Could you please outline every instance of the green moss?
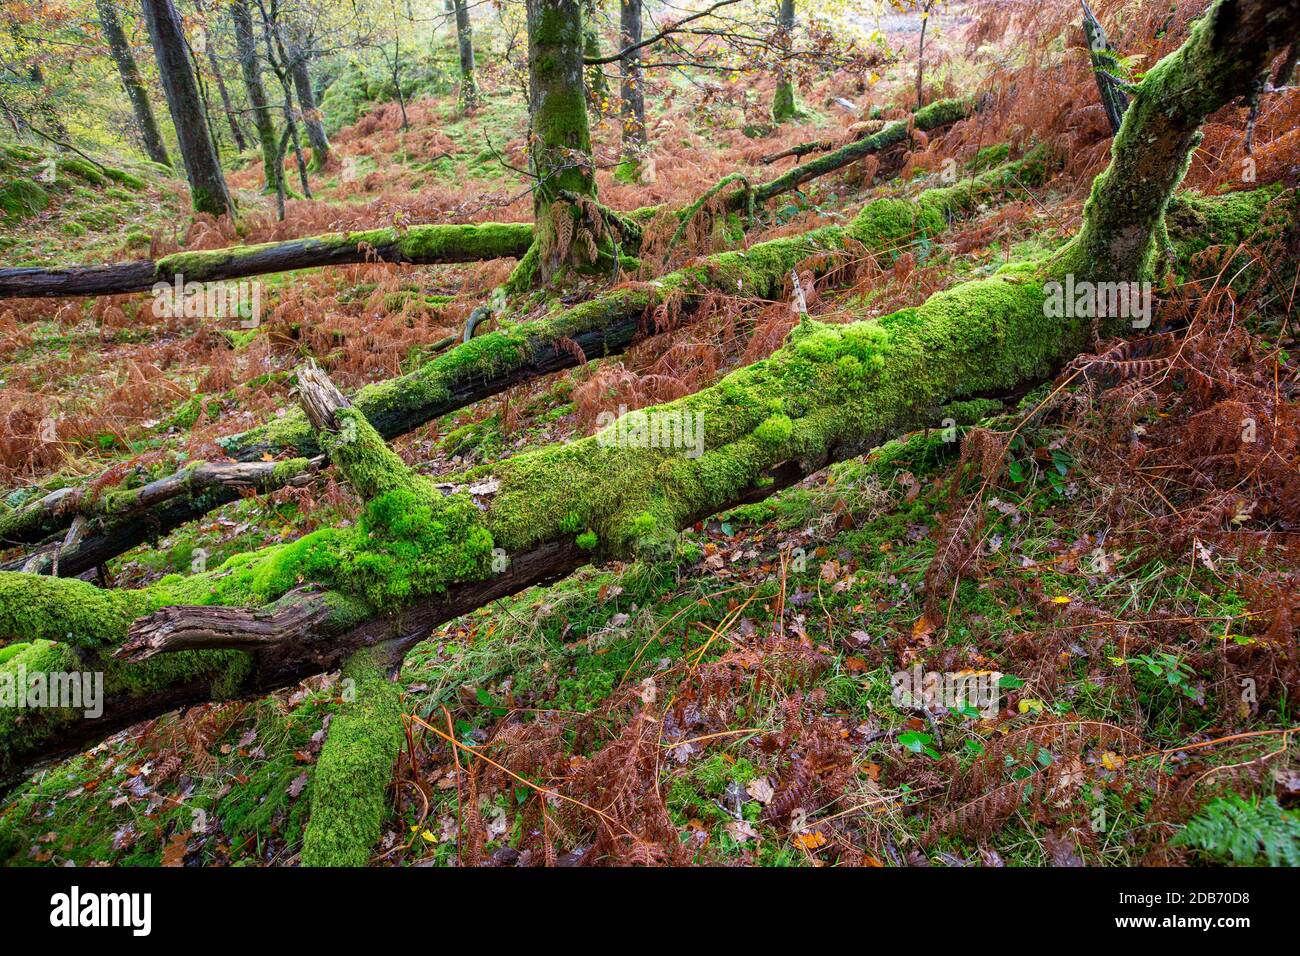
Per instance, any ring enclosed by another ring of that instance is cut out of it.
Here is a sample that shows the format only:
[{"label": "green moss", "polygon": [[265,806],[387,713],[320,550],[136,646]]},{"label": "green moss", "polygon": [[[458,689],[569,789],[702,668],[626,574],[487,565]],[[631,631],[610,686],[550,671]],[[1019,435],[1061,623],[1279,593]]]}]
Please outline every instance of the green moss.
[{"label": "green moss", "polygon": [[354,655],[343,669],[345,704],[331,723],[329,733],[314,774],[310,818],[304,837],[302,864],[308,866],[364,866],[379,836],[388,807],[386,793],[393,766],[403,740],[401,687],[388,679],[386,665],[375,650],[363,650]]},{"label": "green moss", "polygon": [[788,80],[778,82],[774,95],[771,113],[774,122],[779,123],[802,117],[804,114],[797,101],[794,84]]},{"label": "green moss", "polygon": [[139,177],[125,171],[112,167],[105,167],[102,174],[109,179],[124,185],[133,190],[141,190],[145,188],[146,184],[144,180]]},{"label": "green moss", "polygon": [[577,536],[576,541],[577,545],[581,548],[589,551],[595,549],[599,542],[598,536],[593,531],[585,531]]},{"label": "green moss", "polygon": [[309,459],[303,458],[294,458],[276,463],[273,472],[273,476],[277,482],[286,483],[309,469],[311,463]]},{"label": "green moss", "polygon": [[59,166],[63,169],[94,185],[101,186],[107,182],[106,178],[99,168],[82,158],[73,156],[60,159]]},{"label": "green moss", "polygon": [[988,146],[980,149],[977,153],[967,164],[968,169],[978,172],[986,170],[1006,162],[1010,153],[1010,145],[1005,143]]},{"label": "green moss", "polygon": [[720,508],[760,482],[766,471],[784,460],[817,460],[836,447],[918,424],[938,424],[938,407],[959,395],[1003,389],[1047,372],[1057,356],[1080,344],[1081,328],[1043,317],[1041,280],[1034,273],[1021,271],[966,284],[936,295],[919,308],[904,310],[876,321],[832,326],[806,319],[773,357],[736,371],[711,388],[648,411],[664,421],[701,422],[706,450],[697,457],[686,457],[679,448],[627,447],[611,433],[512,457],[492,469],[501,486],[486,519],[496,542],[508,550],[521,550],[560,536],[560,523],[571,523],[574,510],[611,555],[643,551],[647,538],[659,549],[675,529]]},{"label": "green moss", "polygon": [[0,187],[0,212],[6,222],[16,222],[33,216],[47,208],[50,201],[49,196],[45,189],[32,180],[20,177],[12,180]]}]

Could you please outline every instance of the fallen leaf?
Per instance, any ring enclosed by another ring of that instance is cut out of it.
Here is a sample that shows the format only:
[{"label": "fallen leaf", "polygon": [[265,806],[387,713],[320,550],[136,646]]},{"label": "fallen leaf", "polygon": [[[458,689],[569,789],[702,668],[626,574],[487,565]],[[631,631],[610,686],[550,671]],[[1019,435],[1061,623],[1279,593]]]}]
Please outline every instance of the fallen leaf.
[{"label": "fallen leaf", "polygon": [[759,835],[753,826],[748,821],[742,820],[738,820],[727,823],[724,829],[736,842],[742,844],[751,839],[758,839]]},{"label": "fallen leaf", "polygon": [[766,776],[752,779],[746,786],[746,791],[751,798],[765,805],[769,803],[772,799],[774,794],[774,789]]},{"label": "fallen leaf", "polygon": [[826,844],[826,837],[819,831],[812,831],[795,835],[793,839],[794,844],[799,847],[806,850],[814,850]]}]

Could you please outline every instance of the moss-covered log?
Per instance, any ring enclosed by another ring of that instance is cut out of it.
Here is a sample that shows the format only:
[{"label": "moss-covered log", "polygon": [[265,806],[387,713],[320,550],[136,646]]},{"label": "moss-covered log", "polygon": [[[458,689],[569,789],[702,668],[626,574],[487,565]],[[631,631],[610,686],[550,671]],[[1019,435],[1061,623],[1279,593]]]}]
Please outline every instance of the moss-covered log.
[{"label": "moss-covered log", "polygon": [[344,704],[334,717],[313,776],[309,822],[304,835],[301,861],[304,866],[362,866],[368,862],[371,847],[378,841],[387,808],[387,789],[403,739],[401,689],[390,677],[392,666],[379,649],[360,650],[343,666]]},{"label": "moss-covered log", "polygon": [[742,188],[734,191],[727,198],[727,209],[742,209],[750,202],[761,203],[781,193],[798,188],[813,179],[849,165],[871,155],[881,153],[909,142],[913,130],[930,131],[951,125],[968,116],[975,104],[964,98],[938,101],[918,110],[908,120],[898,120],[888,124],[878,132],[849,144],[816,159],[794,167],[783,174],[749,191]]},{"label": "moss-covered log", "polygon": [[[743,253],[722,253],[648,283],[620,288],[544,321],[516,325],[477,338],[439,356],[408,375],[362,388],[353,401],[384,438],[393,438],[450,411],[499,392],[523,380],[624,351],[645,329],[645,318],[656,306],[681,296],[680,311],[689,314],[707,291],[741,292],[770,298],[780,292],[791,268],[814,253],[837,250],[846,236],[874,253],[938,236],[952,220],[1046,177],[1046,163],[1041,150],[952,186],[923,191],[915,200],[885,199],[868,204],[847,229],[827,228],[806,235],[757,244]],[[199,463],[136,488],[119,488],[91,496],[81,487],[60,489],[0,517],[0,543],[37,543],[62,532],[77,514],[95,520],[96,526],[71,544],[52,539],[43,547],[61,574],[76,575],[137,544],[253,490],[264,492],[305,477],[314,467],[308,459],[321,454],[312,428],[300,412],[292,411],[269,424],[223,440],[225,449],[238,465]],[[292,456],[288,461],[261,461],[265,455]],[[5,566],[15,570],[28,564],[26,556]]]},{"label": "moss-covered log", "polygon": [[[1049,316],[1046,286],[1076,264],[1071,255],[1008,265],[987,279],[968,282],[877,320],[830,326],[807,318],[771,358],[734,372],[716,385],[667,405],[635,412],[590,438],[525,453],[467,474],[456,492],[443,496],[404,466],[356,408],[340,408],[319,439],[324,450],[369,503],[357,526],[318,530],[294,542],[236,556],[214,571],[183,577],[176,574],[142,590],[114,592],[66,579],[0,573],[0,636],[27,641],[24,650],[0,665],[7,672],[25,658],[47,670],[120,665],[106,705],[144,715],[194,693],[246,693],[267,683],[265,671],[302,672],[336,666],[362,648],[382,645],[386,655],[423,638],[430,622],[487,595],[553,575],[592,554],[661,556],[678,528],[744,500],[757,498],[831,462],[867,450],[891,435],[935,421],[939,408],[956,399],[1009,391],[1039,380],[1080,351],[1093,336],[1092,315]],[[145,616],[181,606],[245,608],[250,618],[267,608],[280,614],[309,597],[328,604],[318,624],[267,651],[213,649],[159,654],[139,665],[122,665],[116,654]],[[0,711],[0,774],[87,733],[80,713],[43,709],[29,722]],[[1209,23],[1231,8],[1244,25],[1283,6],[1222,0],[1210,10]],[[1226,85],[1219,100],[1203,101],[1206,114],[1242,91]],[[1297,22],[1287,20],[1263,44],[1294,33]],[[702,429],[702,447],[679,440],[697,427]],[[677,434],[679,442],[644,440],[657,427],[659,436]],[[1204,23],[1194,30],[1190,45],[1203,41]],[[1130,140],[1146,143],[1139,127]],[[1110,169],[1129,158],[1120,151]],[[1152,241],[1161,220],[1149,223]],[[1169,158],[1182,168],[1185,154]]]},{"label": "moss-covered log", "polygon": [[[389,654],[402,654],[438,624],[524,587],[557,579],[598,555],[662,555],[674,531],[719,510],[767,496],[831,462],[863,452],[898,432],[941,421],[952,400],[1014,391],[1041,379],[1082,347],[1091,335],[1091,320],[1046,318],[1043,286],[1058,275],[1048,263],[1019,263],[986,280],[964,284],[879,320],[832,327],[807,319],[772,358],[732,373],[717,385],[668,405],[633,413],[597,436],[517,456],[464,476],[463,489],[444,497],[403,465],[355,407],[342,409],[337,438],[321,439],[328,454],[370,502],[358,527],[322,529],[296,541],[239,556],[204,574],[170,576],[141,591],[105,591],[79,580],[0,571],[0,641],[23,640],[23,650],[0,669],[104,670],[106,690],[103,717],[88,722],[77,712],[46,710],[19,727],[0,710],[0,778],[32,760],[54,755],[184,703],[259,693],[341,665],[358,649],[382,645]],[[643,429],[653,420],[703,428],[704,454],[688,458],[681,448],[639,448],[619,439],[634,421]]]},{"label": "moss-covered log", "polygon": [[485,223],[475,225],[441,224],[335,233],[287,241],[174,254],[161,259],[103,266],[58,268],[24,267],[0,269],[0,298],[115,294],[151,290],[156,283],[220,281],[305,268],[373,262],[420,264],[456,263],[522,257],[532,242],[533,226],[521,223]]}]

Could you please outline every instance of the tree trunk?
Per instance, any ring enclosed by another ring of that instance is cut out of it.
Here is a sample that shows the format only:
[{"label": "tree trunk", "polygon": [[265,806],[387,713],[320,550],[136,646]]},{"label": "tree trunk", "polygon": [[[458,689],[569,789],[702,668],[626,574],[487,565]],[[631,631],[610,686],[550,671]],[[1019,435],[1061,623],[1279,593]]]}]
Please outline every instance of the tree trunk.
[{"label": "tree trunk", "polygon": [[283,170],[277,163],[278,141],[261,76],[260,61],[251,13],[246,0],[232,0],[231,9],[238,58],[263,158],[265,186],[264,191],[276,191],[282,188]]},{"label": "tree trunk", "polygon": [[562,266],[594,266],[610,246],[603,225],[583,201],[596,198],[596,187],[583,83],[583,21],[580,0],[526,0],[529,53],[529,90],[531,133],[530,166],[535,182],[533,188],[536,254],[531,280],[534,285],[547,282]]},{"label": "tree trunk", "polygon": [[208,127],[205,113],[191,65],[179,15],[170,0],[143,0],[143,9],[158,64],[160,76],[177,136],[195,211],[216,216],[235,214],[235,208],[226,184]]},{"label": "tree trunk", "polygon": [[452,0],[454,7],[461,78],[460,105],[462,112],[468,114],[477,109],[478,103],[478,92],[475,73],[475,62],[472,29],[467,0]]},{"label": "tree trunk", "polygon": [[[587,99],[589,107],[598,119],[602,116],[607,105],[609,96],[607,79],[600,64],[592,64],[587,67],[586,76]],[[583,9],[583,44],[582,53],[585,58],[600,58],[600,41],[596,16],[596,0],[584,0]]]},{"label": "tree trunk", "polygon": [[399,230],[391,228],[329,234],[285,241],[175,254],[157,260],[88,267],[57,269],[26,267],[0,269],[0,298],[103,295],[150,290],[158,282],[169,284],[180,274],[188,281],[210,282],[313,267],[354,264],[371,261],[422,264],[483,261],[488,259],[521,257],[532,242],[533,229],[529,224],[487,223],[476,225],[421,225]]},{"label": "tree trunk", "polygon": [[171,163],[157,125],[145,85],[141,77],[127,37],[119,22],[111,0],[95,0],[99,19],[125,91],[131,103],[145,153],[152,161],[170,167]]},{"label": "tree trunk", "polygon": [[1090,58],[1098,87],[1100,98],[1110,124],[1112,133],[1118,132],[1128,103],[1127,98],[1120,86],[1119,80],[1109,72],[1116,67],[1116,59],[1103,28],[1084,0],[1083,5],[1083,28],[1088,46]]},{"label": "tree trunk", "polygon": [[[271,0],[269,8],[259,0],[268,63],[280,83],[285,124],[285,129],[277,149],[277,167],[282,170],[286,146],[292,144],[303,196],[308,199],[312,198],[308,174],[308,167],[304,156],[293,104],[294,99],[289,68],[290,57],[286,49],[277,0]],[[281,183],[281,191],[278,195],[279,219],[284,219],[284,198]]]},{"label": "tree trunk", "polygon": [[779,123],[795,118],[800,115],[789,62],[795,19],[795,0],[781,0],[778,17],[778,80],[773,102],[772,111],[773,120]]},{"label": "tree trunk", "polygon": [[212,45],[208,44],[206,48],[206,55],[222,101],[223,109],[229,125],[236,149],[242,153],[247,147],[247,143],[237,117],[214,50]]},{"label": "tree trunk", "polygon": [[312,155],[311,168],[318,170],[324,169],[329,162],[330,146],[310,78],[311,45],[299,35],[295,36],[291,33],[287,45],[287,52],[290,59],[289,68],[297,96]]},{"label": "tree trunk", "polygon": [[919,37],[918,49],[917,72],[915,86],[915,109],[919,110],[924,106],[923,90],[924,46],[929,17],[930,4],[928,2],[924,4]]},{"label": "tree trunk", "polygon": [[[210,70],[216,83],[222,103],[224,113],[227,119],[237,151],[242,153],[248,146],[236,112],[233,106],[215,50],[215,36],[203,45]],[[200,13],[204,12],[203,0],[196,0],[196,8]]]},{"label": "tree trunk", "polygon": [[643,75],[640,50],[628,50],[642,41],[642,0],[620,0],[620,47],[624,51],[620,57],[621,77],[620,95],[621,137],[621,154],[622,164],[617,174],[622,180],[640,182],[647,143],[644,104]]},{"label": "tree trunk", "polygon": [[1292,0],[1218,0],[1193,26],[1186,42],[1147,71],[1113,141],[1111,163],[1093,184],[1080,233],[1059,258],[1080,277],[1102,281],[1134,280],[1150,273],[1167,203],[1184,176],[1191,153],[1201,138],[1200,126],[1205,116],[1237,97],[1248,94],[1286,42],[1300,31],[1300,5]]}]

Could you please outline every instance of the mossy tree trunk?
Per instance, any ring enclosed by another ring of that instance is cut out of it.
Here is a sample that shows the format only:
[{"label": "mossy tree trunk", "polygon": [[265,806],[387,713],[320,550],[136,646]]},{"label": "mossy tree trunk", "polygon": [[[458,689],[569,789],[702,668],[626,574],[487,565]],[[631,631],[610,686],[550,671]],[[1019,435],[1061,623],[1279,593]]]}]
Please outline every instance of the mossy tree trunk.
[{"label": "mossy tree trunk", "polygon": [[157,125],[147,91],[138,69],[130,44],[120,23],[111,0],[96,0],[96,7],[102,28],[125,91],[131,103],[144,150],[151,160],[164,166],[172,165]]},{"label": "mossy tree trunk", "polygon": [[[845,231],[837,228],[755,244],[744,254],[722,252],[636,288],[616,289],[543,320],[504,327],[440,355],[405,376],[364,387],[354,401],[382,436],[391,439],[454,409],[499,393],[515,383],[628,349],[640,331],[644,313],[683,294],[682,313],[689,314],[700,301],[700,292],[734,292],[739,278],[743,294],[755,297],[778,296],[791,268],[813,253],[833,250],[844,234],[876,253],[935,237],[953,220],[1044,181],[1048,171],[1039,151],[953,186],[925,191],[914,200],[880,199],[868,205]],[[0,519],[0,542],[57,544],[59,574],[75,575],[142,541],[147,533],[162,533],[252,490],[264,492],[304,479],[317,469],[307,460],[321,453],[313,433],[301,415],[291,410],[268,425],[222,440],[224,451],[238,463],[193,465],[139,487],[91,495],[82,488],[66,487],[30,502]],[[481,225],[412,227],[400,240],[413,244],[419,231],[494,230],[515,241],[517,251],[528,246],[530,231],[521,226]],[[71,545],[62,544],[64,528],[78,515],[94,524]],[[190,254],[187,274],[207,275],[200,263],[217,252]],[[388,249],[380,235],[373,233],[354,248]],[[33,555],[19,559],[11,566],[19,570],[41,554],[54,554],[43,546]],[[300,462],[264,461],[265,456],[288,456]],[[735,271],[741,262],[749,264],[740,276]]]},{"label": "mossy tree trunk", "polygon": [[1300,5],[1291,0],[1220,0],[1193,24],[1188,40],[1149,70],[1137,88],[1112,145],[1110,165],[1093,183],[1082,228],[1063,258],[1079,277],[1105,281],[1132,280],[1150,272],[1163,228],[1164,211],[1186,172],[1205,117],[1237,96],[1245,95],[1300,26]]},{"label": "mossy tree trunk", "polygon": [[287,67],[293,83],[312,155],[311,164],[313,169],[324,169],[328,164],[330,156],[330,146],[310,78],[310,62],[312,58],[312,42],[300,28],[288,28],[285,45],[289,60]]},{"label": "mossy tree trunk", "polygon": [[255,129],[263,159],[265,192],[282,190],[283,171],[278,162],[279,153],[277,136],[261,75],[260,57],[251,12],[245,0],[232,0],[230,8],[238,57]]},{"label": "mossy tree trunk", "polygon": [[620,65],[621,77],[620,92],[621,154],[622,166],[619,171],[620,178],[633,183],[640,180],[646,151],[647,139],[644,104],[643,75],[640,50],[635,48],[643,39],[642,0],[620,0]]},{"label": "mossy tree trunk", "polygon": [[158,65],[160,77],[175,129],[195,211],[219,216],[235,214],[235,208],[222,172],[216,150],[210,134],[205,111],[191,64],[179,14],[170,0],[143,0],[143,9]]},{"label": "mossy tree trunk", "polygon": [[796,98],[790,59],[795,21],[795,0],[781,0],[777,20],[778,30],[776,39],[778,62],[778,79],[772,106],[772,117],[775,122],[780,123],[798,117],[800,113]]},{"label": "mossy tree trunk", "polygon": [[529,47],[530,147],[530,172],[534,178],[533,191],[535,234],[535,254],[527,265],[533,267],[532,283],[546,283],[560,269],[570,266],[592,267],[609,245],[602,217],[595,209],[596,186],[584,89],[582,0],[526,0]]},{"label": "mossy tree trunk", "polygon": [[474,46],[468,0],[452,0],[455,16],[461,82],[459,101],[462,112],[468,114],[477,109],[479,96],[476,78]]}]

